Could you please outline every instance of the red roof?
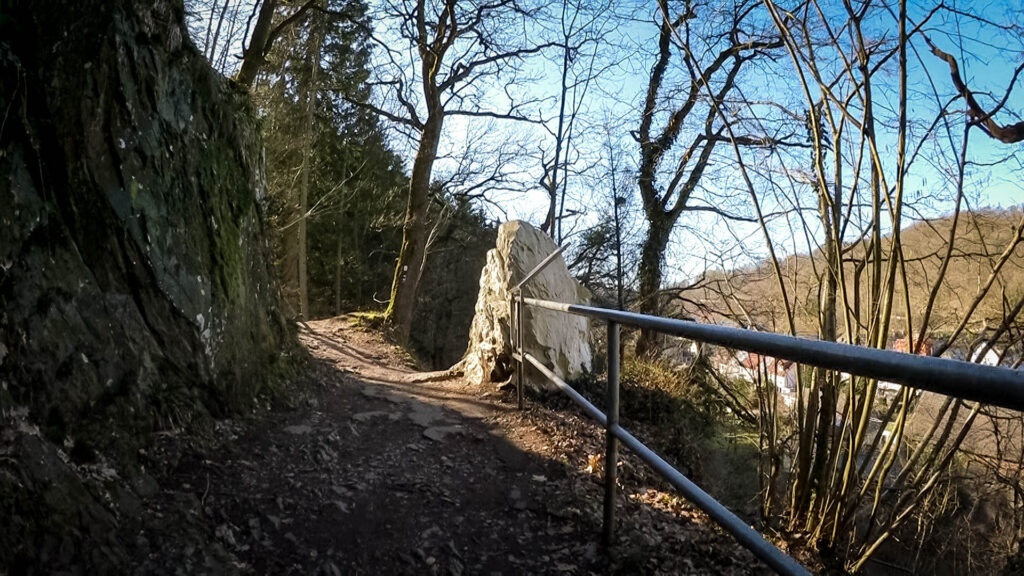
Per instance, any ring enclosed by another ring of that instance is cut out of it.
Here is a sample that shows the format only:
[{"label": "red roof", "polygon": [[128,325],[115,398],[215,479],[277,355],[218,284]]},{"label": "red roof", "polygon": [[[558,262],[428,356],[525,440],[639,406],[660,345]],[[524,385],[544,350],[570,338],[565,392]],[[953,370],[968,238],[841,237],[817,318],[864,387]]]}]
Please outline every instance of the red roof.
[{"label": "red roof", "polygon": [[[926,337],[922,343],[915,341],[914,344],[915,348],[919,347],[918,355],[931,356],[933,352],[933,341],[930,337]],[[906,353],[910,353],[907,336],[895,340],[892,346],[892,350]]]}]

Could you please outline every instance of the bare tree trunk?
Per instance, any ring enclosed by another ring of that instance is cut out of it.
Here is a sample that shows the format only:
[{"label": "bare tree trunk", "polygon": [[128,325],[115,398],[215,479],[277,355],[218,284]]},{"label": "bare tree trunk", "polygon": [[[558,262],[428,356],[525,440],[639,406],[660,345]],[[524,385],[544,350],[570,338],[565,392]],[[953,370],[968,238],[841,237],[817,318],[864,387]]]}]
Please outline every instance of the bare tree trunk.
[{"label": "bare tree trunk", "polygon": [[343,265],[342,256],[344,245],[342,230],[340,226],[336,231],[337,235],[334,291],[335,300],[334,305],[334,311],[335,315],[341,315],[341,310],[342,298],[341,294]]},{"label": "bare tree trunk", "polygon": [[265,52],[271,34],[273,21],[278,0],[263,0],[249,43],[243,53],[242,63],[235,80],[240,84],[249,88],[254,83],[260,68],[263,64]]},{"label": "bare tree trunk", "polygon": [[309,41],[310,45],[309,55],[311,66],[308,82],[306,87],[305,134],[303,145],[303,156],[301,168],[299,198],[299,219],[297,224],[298,242],[297,267],[299,298],[299,318],[309,319],[307,259],[308,252],[307,225],[309,206],[309,180],[311,168],[315,118],[318,90],[317,86],[322,39],[321,34],[314,22],[310,29]]},{"label": "bare tree trunk", "polygon": [[409,337],[425,253],[427,211],[429,204],[429,188],[432,169],[436,156],[443,124],[443,113],[435,113],[428,118],[423,128],[410,180],[409,197],[403,231],[403,242],[396,265],[389,306],[385,314],[391,336],[399,343],[406,343]]},{"label": "bare tree trunk", "polygon": [[[652,212],[648,215],[649,225],[648,233],[643,245],[639,270],[639,309],[642,314],[659,315],[661,311],[659,293],[663,275],[663,263],[671,231],[676,220],[662,212]],[[656,354],[661,339],[657,333],[646,329],[641,329],[634,353],[639,357]]]},{"label": "bare tree trunk", "polygon": [[[648,235],[643,246],[639,273],[640,311],[649,315],[662,312],[658,295],[663,274],[662,266],[671,233],[692,194],[699,184],[721,134],[712,130],[721,103],[733,88],[740,69],[749,58],[737,57],[741,52],[775,47],[775,42],[758,42],[731,46],[721,51],[707,67],[693,58],[689,48],[683,50],[682,58],[691,72],[689,86],[681,91],[663,86],[673,50],[673,36],[682,44],[686,44],[676,28],[697,17],[689,8],[674,18],[670,17],[667,1],[658,0],[661,22],[658,43],[658,56],[651,68],[637,139],[640,145],[640,161],[638,169],[638,186],[648,225]],[[659,171],[666,153],[676,144],[686,120],[701,100],[703,90],[707,90],[712,102],[704,115],[704,132],[695,135],[680,158],[667,182],[658,182]],[[683,96],[662,129],[652,132],[652,125],[662,97],[666,92],[673,95],[681,92]],[[659,336],[649,329],[642,329],[636,347],[636,355],[649,355],[656,352]],[[709,79],[721,71],[724,76],[721,86],[713,92],[708,84]],[[731,38],[739,26],[741,17],[732,22]]]},{"label": "bare tree trunk", "polygon": [[215,13],[216,5],[214,4],[207,6],[210,13],[210,17],[206,21],[204,40],[202,50],[204,55],[208,53],[210,44],[210,40],[214,21],[213,14]]},{"label": "bare tree trunk", "polygon": [[557,200],[557,190],[552,184],[549,178],[544,181],[548,198],[548,209],[544,220],[540,226],[540,230],[553,238],[555,234],[555,227]]},{"label": "bare tree trunk", "polygon": [[[562,155],[565,136],[566,102],[568,90],[569,58],[570,49],[567,38],[562,47],[563,53],[561,74],[560,103],[554,154],[550,171],[546,180],[547,191],[549,198],[549,204],[547,216],[540,229],[549,234],[557,243],[561,244],[560,223],[556,211],[558,203],[559,181],[559,171],[562,166]],[[563,1],[563,20],[566,6]]]},{"label": "bare tree trunk", "polygon": [[620,213],[620,205],[624,203],[618,194],[617,185],[615,181],[615,169],[613,164],[612,172],[613,208],[614,213],[616,264],[616,282],[617,306],[619,310],[625,310],[624,295],[624,286],[622,256],[622,227]]},{"label": "bare tree trunk", "polygon": [[[354,105],[375,111],[382,116],[419,132],[420,136],[410,179],[408,203],[403,230],[403,242],[397,259],[388,308],[385,313],[385,328],[391,338],[401,344],[408,342],[426,252],[427,236],[425,227],[430,197],[431,176],[446,114],[476,115],[482,111],[458,110],[446,111],[444,106],[462,91],[463,83],[475,78],[475,71],[505,66],[550,47],[551,43],[511,48],[506,51],[491,52],[502,43],[481,27],[488,18],[516,14],[526,17],[529,13],[513,1],[480,6],[460,12],[457,0],[445,0],[437,21],[429,13],[437,6],[428,6],[426,0],[417,0],[395,9],[404,22],[415,23],[403,32],[416,46],[420,61],[420,68],[417,83],[421,84],[426,119],[422,121],[416,106],[401,93],[396,96],[407,115],[387,111],[361,100],[348,100]],[[456,63],[445,62],[445,55],[461,37],[473,38],[471,44],[485,46],[477,59],[473,50],[456,54]],[[486,113],[498,118],[522,119],[517,113]],[[398,81],[395,86],[404,86],[404,81]]]},{"label": "bare tree trunk", "polygon": [[219,71],[223,74],[226,70],[229,56],[231,51],[230,49],[236,38],[238,23],[238,19],[240,12],[240,5],[234,5],[231,15],[228,21],[228,26],[224,37],[225,47],[220,53],[215,63],[211,59],[211,64]]},{"label": "bare tree trunk", "polygon": [[230,5],[230,0],[225,0],[223,7],[220,12],[212,40],[209,47],[209,52],[207,55],[211,63],[215,62],[215,57],[220,34],[224,21],[226,13]]}]

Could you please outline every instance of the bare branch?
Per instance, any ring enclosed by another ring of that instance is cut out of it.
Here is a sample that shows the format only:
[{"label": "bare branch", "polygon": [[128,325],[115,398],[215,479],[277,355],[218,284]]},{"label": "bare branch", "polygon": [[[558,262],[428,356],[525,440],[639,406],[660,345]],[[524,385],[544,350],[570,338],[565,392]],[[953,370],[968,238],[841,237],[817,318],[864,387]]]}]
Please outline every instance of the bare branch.
[{"label": "bare branch", "polygon": [[980,126],[984,132],[994,139],[1007,144],[1012,144],[1024,140],[1024,122],[1019,122],[1013,125],[1001,126],[992,117],[1005,103],[1019,75],[1024,69],[1024,64],[1019,65],[1014,72],[1010,86],[1000,104],[991,112],[986,112],[980,105],[962,79],[957,61],[952,55],[938,48],[926,35],[925,40],[935,56],[946,62],[950,69],[952,81],[960,96],[964,98],[968,107],[968,116],[972,122]]}]

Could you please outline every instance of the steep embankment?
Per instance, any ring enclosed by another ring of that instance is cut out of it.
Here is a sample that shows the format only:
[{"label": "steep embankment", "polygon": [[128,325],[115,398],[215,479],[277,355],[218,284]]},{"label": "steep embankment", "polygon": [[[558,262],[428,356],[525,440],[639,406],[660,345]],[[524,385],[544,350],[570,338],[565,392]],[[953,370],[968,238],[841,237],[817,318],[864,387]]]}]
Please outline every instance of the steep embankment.
[{"label": "steep embankment", "polygon": [[186,38],[181,3],[168,0],[68,0],[44,3],[14,0],[0,7],[0,464],[0,573],[6,565],[15,573],[41,565],[49,572],[73,566],[91,573],[116,572],[124,556],[115,533],[126,513],[120,506],[135,488],[149,483],[133,462],[153,430],[182,427],[248,405],[273,375],[273,367],[293,339],[276,308],[276,292],[266,266],[260,202],[264,189],[262,147],[246,97],[213,72]]}]

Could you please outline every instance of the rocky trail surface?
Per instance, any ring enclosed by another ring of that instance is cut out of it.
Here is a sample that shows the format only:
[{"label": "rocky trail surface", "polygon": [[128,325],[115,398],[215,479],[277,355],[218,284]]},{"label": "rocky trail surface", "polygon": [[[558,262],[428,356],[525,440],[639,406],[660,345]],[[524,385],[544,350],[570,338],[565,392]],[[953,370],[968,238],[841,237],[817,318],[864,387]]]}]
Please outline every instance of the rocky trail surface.
[{"label": "rocky trail surface", "polygon": [[767,569],[704,518],[668,492],[635,459],[623,458],[618,542],[612,555],[600,549],[602,432],[572,409],[557,411],[535,404],[520,413],[506,392],[472,386],[442,373],[418,374],[401,352],[384,344],[375,333],[356,328],[348,317],[310,323],[300,336],[313,358],[312,374],[289,401],[245,422],[221,422],[214,440],[199,444],[168,435],[149,454],[163,469],[150,471],[153,486],[138,490],[141,521],[134,545],[139,573],[382,574],[762,574]]}]

